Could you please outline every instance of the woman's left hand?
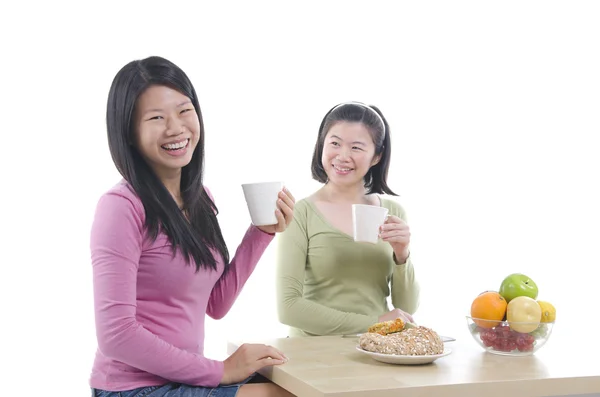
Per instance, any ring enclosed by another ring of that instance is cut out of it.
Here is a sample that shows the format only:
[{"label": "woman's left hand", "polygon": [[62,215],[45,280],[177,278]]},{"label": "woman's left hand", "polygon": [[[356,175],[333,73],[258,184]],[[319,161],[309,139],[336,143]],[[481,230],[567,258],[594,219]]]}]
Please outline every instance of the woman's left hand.
[{"label": "woman's left hand", "polygon": [[380,228],[380,238],[384,241],[388,242],[393,248],[396,258],[397,263],[404,263],[409,255],[410,231],[409,227],[405,221],[398,217],[391,215],[386,218],[385,223]]},{"label": "woman's left hand", "polygon": [[274,225],[256,226],[262,231],[269,234],[279,233],[285,231],[293,219],[293,211],[295,203],[295,199],[289,190],[285,187],[278,193],[277,208],[275,213],[278,223]]}]

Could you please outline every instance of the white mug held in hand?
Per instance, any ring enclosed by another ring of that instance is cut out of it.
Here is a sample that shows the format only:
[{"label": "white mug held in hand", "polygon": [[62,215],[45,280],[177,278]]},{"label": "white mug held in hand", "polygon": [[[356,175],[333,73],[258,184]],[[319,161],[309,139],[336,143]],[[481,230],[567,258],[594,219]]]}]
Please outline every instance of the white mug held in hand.
[{"label": "white mug held in hand", "polygon": [[384,223],[388,213],[388,209],[383,207],[370,205],[354,204],[352,206],[353,228],[353,233],[354,241],[359,242],[366,242],[376,244],[379,239],[379,228]]},{"label": "white mug held in hand", "polygon": [[277,206],[278,194],[283,188],[283,182],[263,182],[261,183],[256,183],[242,184],[243,191],[253,225],[258,226],[274,225],[278,223],[275,213]]}]

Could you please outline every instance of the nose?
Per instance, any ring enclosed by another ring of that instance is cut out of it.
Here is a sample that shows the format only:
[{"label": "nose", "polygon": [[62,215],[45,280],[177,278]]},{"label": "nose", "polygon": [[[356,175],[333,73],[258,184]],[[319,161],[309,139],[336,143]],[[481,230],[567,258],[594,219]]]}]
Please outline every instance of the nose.
[{"label": "nose", "polygon": [[176,117],[172,117],[168,120],[167,129],[167,135],[170,136],[174,136],[182,134],[184,129],[183,123]]},{"label": "nose", "polygon": [[350,156],[350,151],[344,148],[342,148],[338,153],[336,157],[339,161],[345,161],[349,160]]}]

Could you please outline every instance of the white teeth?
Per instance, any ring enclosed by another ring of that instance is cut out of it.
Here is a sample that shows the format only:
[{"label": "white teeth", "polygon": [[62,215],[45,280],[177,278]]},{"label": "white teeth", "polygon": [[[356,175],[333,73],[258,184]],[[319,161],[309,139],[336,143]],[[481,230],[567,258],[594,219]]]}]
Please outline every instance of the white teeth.
[{"label": "white teeth", "polygon": [[334,165],[334,167],[336,170],[344,172],[351,171],[351,168],[342,168]]},{"label": "white teeth", "polygon": [[162,145],[162,147],[166,149],[173,150],[180,149],[184,147],[188,144],[189,140],[190,139],[187,139],[183,141],[175,144],[170,144]]}]

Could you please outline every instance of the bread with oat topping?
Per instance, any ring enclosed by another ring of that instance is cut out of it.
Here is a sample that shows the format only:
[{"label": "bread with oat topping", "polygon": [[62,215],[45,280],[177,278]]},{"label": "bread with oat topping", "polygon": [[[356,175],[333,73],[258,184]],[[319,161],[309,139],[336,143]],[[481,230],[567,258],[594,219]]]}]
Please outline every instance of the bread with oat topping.
[{"label": "bread with oat topping", "polygon": [[443,353],[444,349],[443,341],[437,333],[431,329],[423,326],[416,326],[418,327],[406,329],[400,332],[383,335],[373,332],[369,332],[362,335],[359,340],[359,344],[362,349],[367,351],[384,354],[405,355],[417,356],[426,355],[434,355]]}]

